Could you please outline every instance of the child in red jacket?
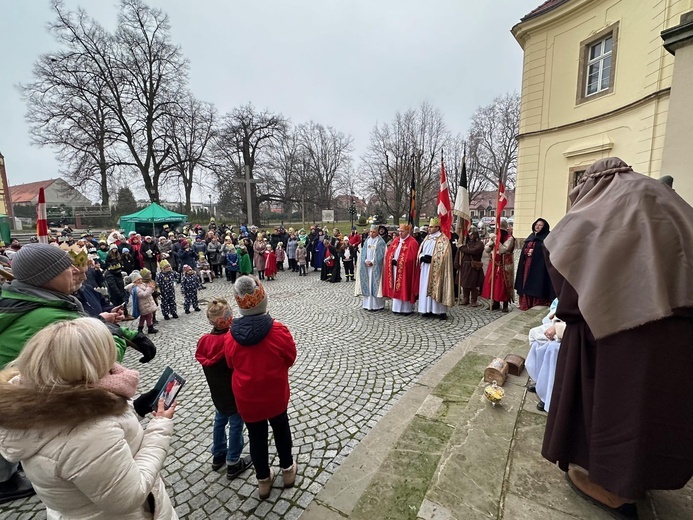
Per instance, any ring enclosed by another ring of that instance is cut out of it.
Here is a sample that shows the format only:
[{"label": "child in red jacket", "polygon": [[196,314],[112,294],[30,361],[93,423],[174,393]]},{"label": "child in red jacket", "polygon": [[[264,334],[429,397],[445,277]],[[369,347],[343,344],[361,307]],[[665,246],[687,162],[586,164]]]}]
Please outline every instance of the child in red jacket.
[{"label": "child in red jacket", "polygon": [[252,462],[255,468],[260,499],[269,498],[275,474],[268,463],[268,422],[272,429],[283,477],[283,488],[294,487],[297,467],[291,452],[292,440],[287,411],[290,394],[288,372],[296,358],[296,346],[290,331],[281,323],[272,319],[267,312],[267,299],[264,288],[256,277],[240,276],[232,287],[242,317],[232,321],[231,334],[226,337],[226,361],[233,371],[232,384],[238,410],[248,429]]},{"label": "child in red jacket", "polygon": [[[207,310],[207,317],[213,328],[211,332],[202,336],[198,341],[195,357],[202,366],[216,410],[213,429],[212,460],[212,471],[218,471],[226,464],[228,480],[232,480],[244,472],[251,464],[250,456],[240,457],[244,445],[243,434],[244,423],[238,411],[231,386],[232,373],[225,360],[225,342],[232,320],[231,308],[225,299],[217,298],[210,303]],[[228,445],[226,430],[228,424]]]}]

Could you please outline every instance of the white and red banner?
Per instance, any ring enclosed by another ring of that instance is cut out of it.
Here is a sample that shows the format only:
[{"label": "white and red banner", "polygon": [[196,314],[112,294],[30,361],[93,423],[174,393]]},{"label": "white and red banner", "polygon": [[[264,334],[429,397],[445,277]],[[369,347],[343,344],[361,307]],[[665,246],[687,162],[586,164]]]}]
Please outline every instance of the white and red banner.
[{"label": "white and red banner", "polygon": [[441,230],[449,239],[451,235],[452,219],[452,209],[449,191],[444,164],[444,163],[441,159],[441,182],[437,202],[437,210],[441,225]]},{"label": "white and red banner", "polygon": [[37,238],[40,243],[48,243],[49,239],[46,205],[44,189],[42,186],[39,190],[37,210]]}]

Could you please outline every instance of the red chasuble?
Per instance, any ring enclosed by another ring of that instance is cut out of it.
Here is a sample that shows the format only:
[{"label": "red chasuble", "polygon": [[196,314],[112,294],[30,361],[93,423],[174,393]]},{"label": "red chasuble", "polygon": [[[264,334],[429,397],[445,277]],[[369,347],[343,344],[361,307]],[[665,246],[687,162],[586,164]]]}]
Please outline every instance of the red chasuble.
[{"label": "red chasuble", "polygon": [[397,299],[414,303],[416,300],[415,285],[418,285],[418,271],[416,262],[419,246],[417,241],[410,235],[406,239],[401,249],[397,261],[396,276],[393,276],[395,268],[392,264],[393,259],[399,246],[400,239],[393,240],[387,248],[384,261],[383,282],[383,296],[392,299]]}]

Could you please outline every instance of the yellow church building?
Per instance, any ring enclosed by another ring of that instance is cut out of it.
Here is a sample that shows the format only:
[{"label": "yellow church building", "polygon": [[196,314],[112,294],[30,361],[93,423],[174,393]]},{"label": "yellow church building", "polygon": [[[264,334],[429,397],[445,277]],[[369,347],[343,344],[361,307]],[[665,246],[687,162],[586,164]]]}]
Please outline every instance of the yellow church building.
[{"label": "yellow church building", "polygon": [[693,203],[693,175],[687,171],[693,166],[693,102],[688,94],[693,86],[693,16],[685,15],[693,9],[693,0],[548,0],[524,17],[511,31],[524,52],[514,228],[519,237],[529,234],[532,221],[541,216],[555,225],[568,209],[568,195],[588,166],[600,158],[618,156],[639,172],[657,178],[666,174],[674,177],[674,188],[688,203]]}]

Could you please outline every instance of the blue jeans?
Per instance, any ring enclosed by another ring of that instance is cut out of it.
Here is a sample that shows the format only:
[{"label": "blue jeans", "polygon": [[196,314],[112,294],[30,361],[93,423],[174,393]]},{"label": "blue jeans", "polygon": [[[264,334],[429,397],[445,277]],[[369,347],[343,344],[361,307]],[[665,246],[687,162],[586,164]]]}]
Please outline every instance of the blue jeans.
[{"label": "blue jeans", "polygon": [[[213,430],[213,444],[211,450],[214,457],[226,455],[226,461],[227,465],[232,465],[239,462],[244,445],[243,432],[244,423],[239,413],[231,415],[226,415],[216,411],[215,416]],[[227,423],[229,428],[228,441],[228,446],[226,430]]]}]

